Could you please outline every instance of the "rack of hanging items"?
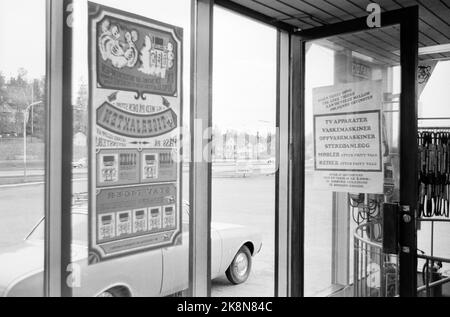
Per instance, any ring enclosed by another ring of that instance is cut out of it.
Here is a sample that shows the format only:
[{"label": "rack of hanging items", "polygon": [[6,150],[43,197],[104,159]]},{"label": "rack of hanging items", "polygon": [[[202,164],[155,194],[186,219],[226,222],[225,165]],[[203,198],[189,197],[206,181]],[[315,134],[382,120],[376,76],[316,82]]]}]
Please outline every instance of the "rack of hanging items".
[{"label": "rack of hanging items", "polygon": [[440,217],[450,218],[450,127],[446,128],[419,128],[418,135],[418,139],[419,165],[418,169],[419,173],[419,217],[425,218]]},{"label": "rack of hanging items", "polygon": [[[422,273],[421,271],[422,282],[418,289],[418,296],[435,297],[439,297],[443,296],[443,286],[450,284],[450,275],[448,270],[444,270],[445,266],[450,266],[450,259],[435,256],[435,223],[450,223],[450,127],[422,127],[418,129],[418,144],[419,166],[418,166],[419,178],[418,225],[425,223],[431,224],[430,233],[430,244],[429,255],[419,249],[417,256],[423,263]],[[450,120],[450,118],[436,118],[435,120]],[[432,118],[427,118],[422,120],[433,120]]]}]

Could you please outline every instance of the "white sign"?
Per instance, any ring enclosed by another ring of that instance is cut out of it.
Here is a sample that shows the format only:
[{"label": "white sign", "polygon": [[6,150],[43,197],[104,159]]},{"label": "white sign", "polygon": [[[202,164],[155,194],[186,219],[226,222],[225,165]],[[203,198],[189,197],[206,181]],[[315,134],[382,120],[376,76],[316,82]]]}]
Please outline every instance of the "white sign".
[{"label": "white sign", "polygon": [[317,88],[313,93],[314,117],[314,152],[315,156],[314,175],[314,188],[321,190],[330,190],[338,192],[351,192],[379,194],[383,193],[384,180],[383,167],[382,135],[382,97],[381,81],[365,81],[361,82]]}]

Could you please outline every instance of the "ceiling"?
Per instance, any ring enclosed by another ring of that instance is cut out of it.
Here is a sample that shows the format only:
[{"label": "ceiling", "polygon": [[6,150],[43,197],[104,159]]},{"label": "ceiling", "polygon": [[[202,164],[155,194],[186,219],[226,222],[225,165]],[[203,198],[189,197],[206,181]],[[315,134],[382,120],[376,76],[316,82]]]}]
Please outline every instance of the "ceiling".
[{"label": "ceiling", "polygon": [[[419,19],[419,47],[426,47],[450,43],[450,0],[379,0],[375,1],[365,0],[221,0],[216,0],[217,4],[246,13],[255,13],[259,18],[275,25],[280,25],[303,29],[307,29],[367,16],[366,8],[372,2],[379,4],[383,12],[418,5],[420,10]],[[398,27],[394,26],[355,34],[348,34],[332,38],[333,42],[374,58],[380,62],[388,64],[398,64],[399,60],[400,33]],[[450,52],[419,55],[420,60],[437,60],[450,59]]]}]

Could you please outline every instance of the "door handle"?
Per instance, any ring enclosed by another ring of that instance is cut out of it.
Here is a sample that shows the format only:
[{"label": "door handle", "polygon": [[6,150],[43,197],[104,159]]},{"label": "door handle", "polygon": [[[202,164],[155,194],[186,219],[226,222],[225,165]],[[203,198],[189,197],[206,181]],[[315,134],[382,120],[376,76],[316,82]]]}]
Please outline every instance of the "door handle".
[{"label": "door handle", "polygon": [[399,204],[385,203],[383,205],[383,252],[386,254],[398,254],[399,248],[399,221],[400,209]]}]

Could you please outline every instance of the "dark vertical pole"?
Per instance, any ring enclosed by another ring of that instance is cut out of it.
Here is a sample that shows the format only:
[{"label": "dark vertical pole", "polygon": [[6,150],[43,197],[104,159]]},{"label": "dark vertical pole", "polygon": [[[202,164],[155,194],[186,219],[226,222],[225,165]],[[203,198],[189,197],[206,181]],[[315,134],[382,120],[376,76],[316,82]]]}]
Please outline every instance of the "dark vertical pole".
[{"label": "dark vertical pole", "polygon": [[299,36],[291,36],[291,105],[292,113],[291,118],[292,136],[291,134],[292,141],[290,150],[292,158],[292,177],[291,182],[292,212],[290,224],[291,232],[291,243],[290,247],[291,255],[290,261],[291,265],[290,274],[290,296],[295,297],[300,297],[304,296],[304,215],[305,167],[304,130],[305,114],[304,110],[305,64],[305,42],[300,40]]},{"label": "dark vertical pole", "polygon": [[400,229],[400,296],[407,297],[415,297],[417,294],[417,250],[416,227],[417,187],[418,180],[417,169],[417,109],[418,105],[417,96],[417,76],[418,54],[418,6],[403,14],[401,26],[401,77],[402,83],[400,121],[401,128],[400,139],[400,197],[402,209]]},{"label": "dark vertical pole", "polygon": [[64,0],[63,12],[60,13],[64,16],[62,49],[63,51],[63,61],[62,86],[63,90],[62,101],[62,119],[60,124],[62,125],[62,178],[61,182],[62,186],[61,191],[62,195],[61,202],[62,217],[61,222],[62,239],[61,244],[61,297],[72,297],[72,285],[68,285],[69,275],[68,267],[72,263],[71,254],[72,229],[71,224],[72,192],[72,175],[73,131],[72,83],[72,46],[73,0]]}]

